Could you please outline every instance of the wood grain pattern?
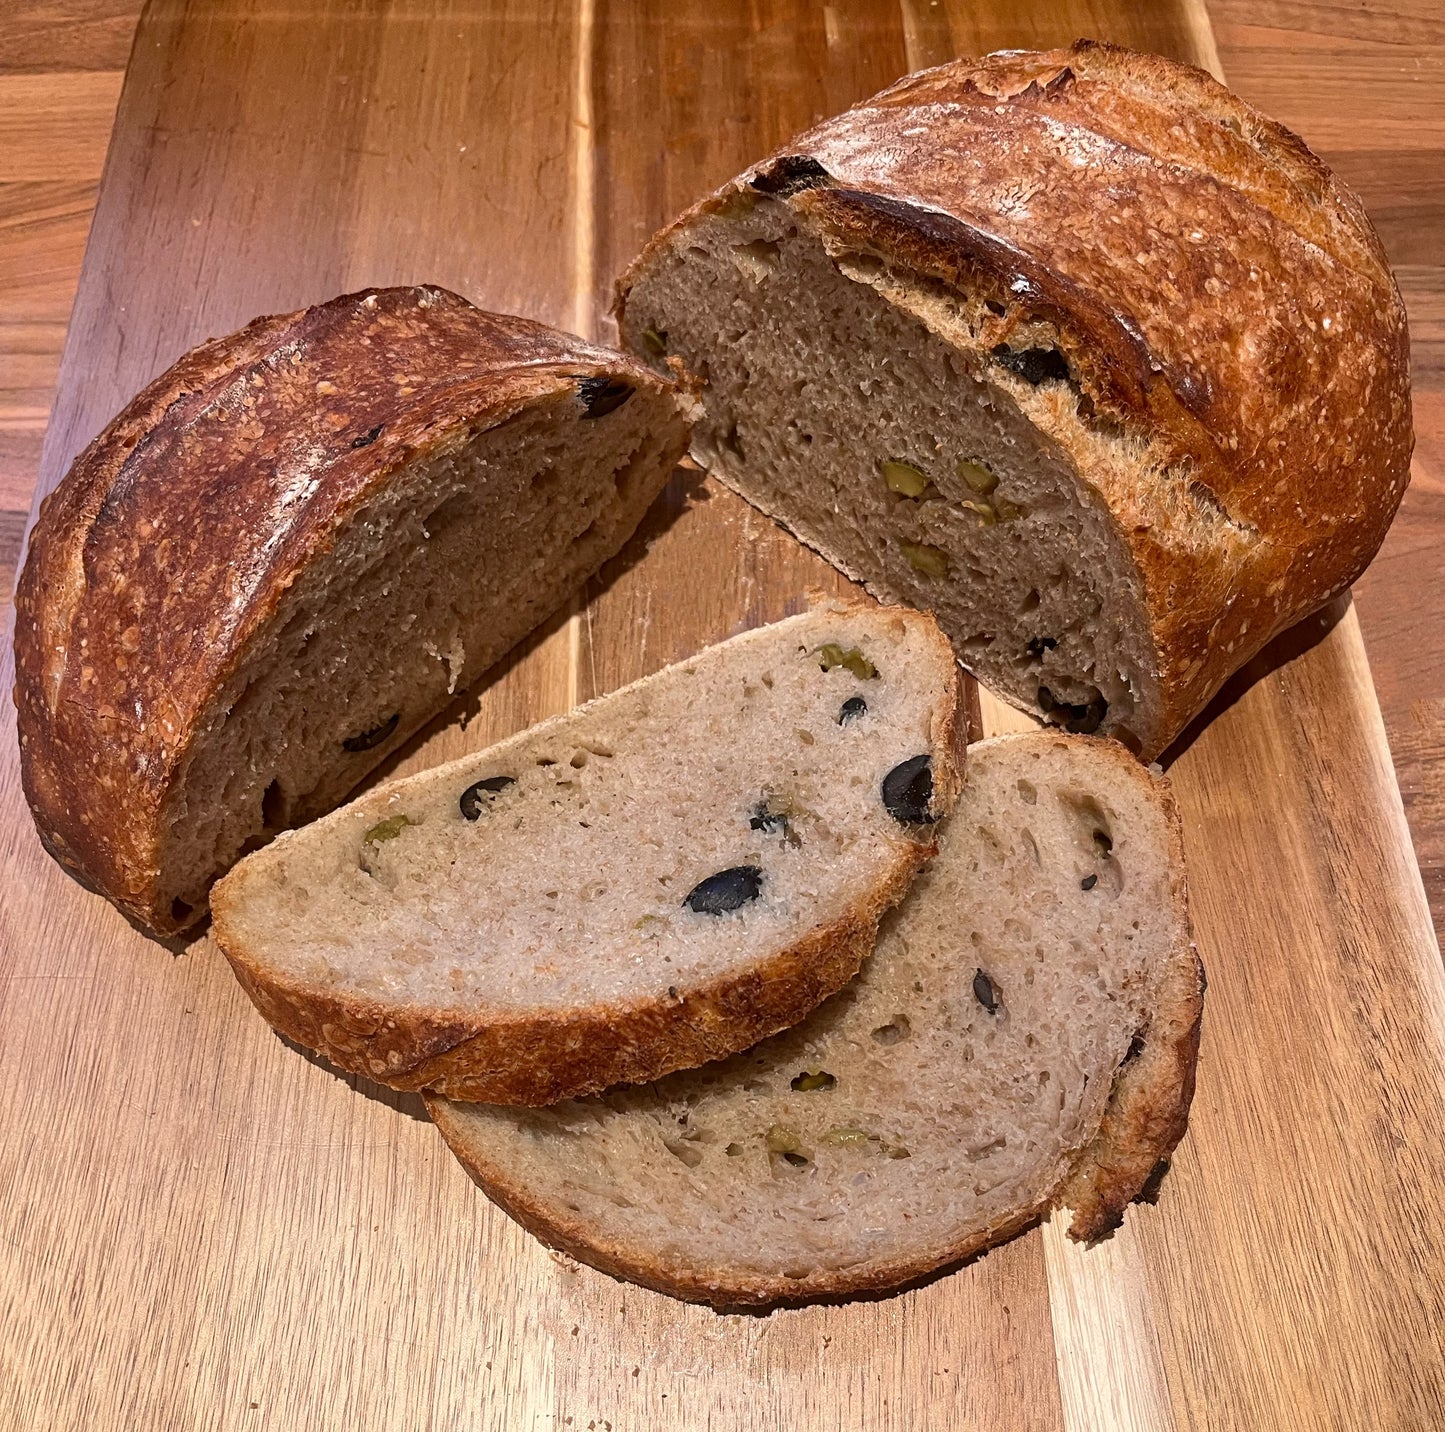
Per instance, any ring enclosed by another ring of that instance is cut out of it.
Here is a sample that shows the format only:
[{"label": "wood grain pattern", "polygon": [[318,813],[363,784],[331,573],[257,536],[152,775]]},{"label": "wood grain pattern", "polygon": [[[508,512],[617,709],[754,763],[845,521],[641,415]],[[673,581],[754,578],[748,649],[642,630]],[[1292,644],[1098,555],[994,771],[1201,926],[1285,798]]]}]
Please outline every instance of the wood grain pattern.
[{"label": "wood grain pattern", "polygon": [[1361,194],[1385,242],[1410,314],[1417,447],[1410,488],[1381,553],[1355,588],[1359,616],[1438,938],[1445,938],[1445,564],[1445,166],[1440,162],[1445,133],[1445,10],[1431,0],[1343,7],[1318,0],[1211,0],[1224,64],[1235,89],[1299,132]]},{"label": "wood grain pattern", "polygon": [[[483,1203],[409,1098],[335,1074],[269,1034],[204,939],[177,956],[145,940],[43,858],[18,794],[9,706],[0,717],[0,1191],[0,1427],[485,1427],[1195,1429],[1429,1428],[1445,1420],[1441,1290],[1445,1285],[1445,987],[1352,614],[1280,666],[1259,662],[1176,760],[1200,942],[1212,976],[1196,1116],[1157,1206],[1137,1208],[1109,1245],[1079,1250],[1051,1227],[900,1297],[754,1318],[715,1317],[557,1260]],[[586,0],[407,6],[372,0],[282,9],[260,0],[156,0],[145,18],[127,82],[44,457],[42,488],[133,389],[200,336],[359,284],[430,278],[488,304],[604,332],[610,277],[659,221],[786,135],[912,66],[962,50],[1065,42],[1087,32],[1210,62],[1199,5],[1065,1],[831,6],[772,0],[607,5]],[[840,585],[833,573],[728,493],[682,472],[631,548],[485,690],[402,759],[411,768],[486,741]]]},{"label": "wood grain pattern", "polygon": [[66,330],[127,55],[139,7],[138,0],[17,0],[0,10],[0,605],[8,604]]},{"label": "wood grain pattern", "polygon": [[[141,7],[138,0],[9,0],[0,14],[0,70],[7,74],[41,74],[69,76],[91,71],[118,72],[125,68]],[[112,116],[106,117],[107,134]]]},{"label": "wood grain pattern", "polygon": [[[1152,1287],[1173,1313],[1164,1332],[1166,1357],[1175,1403],[1211,1409],[1211,1427],[1291,1426],[1309,1408],[1314,1426],[1435,1427],[1445,1415],[1445,1347],[1437,1335],[1445,1313],[1445,1229],[1438,1184],[1445,1119],[1445,999],[1439,962],[1353,612],[1347,607],[1293,634],[1292,646],[1317,636],[1319,641],[1272,671],[1256,664],[1239,695],[1173,766],[1185,824],[1197,940],[1212,974],[1207,1037],[1191,1137],[1177,1159],[1177,1183],[1141,1223]],[[1232,879],[1207,878],[1222,853]],[[1233,1307],[1200,1291],[1229,1286]]]},{"label": "wood grain pattern", "polygon": [[119,76],[110,71],[75,74],[59,86],[52,75],[0,74],[0,182],[88,179],[96,173],[105,151],[109,123],[115,111],[120,89]]}]

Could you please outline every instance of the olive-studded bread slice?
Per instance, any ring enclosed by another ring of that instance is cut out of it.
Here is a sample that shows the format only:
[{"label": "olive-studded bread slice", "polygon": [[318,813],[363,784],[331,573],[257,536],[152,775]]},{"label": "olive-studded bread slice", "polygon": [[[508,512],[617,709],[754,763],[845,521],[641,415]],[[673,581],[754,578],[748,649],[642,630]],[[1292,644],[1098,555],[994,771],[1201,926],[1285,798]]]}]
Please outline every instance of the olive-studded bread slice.
[{"label": "olive-studded bread slice", "polygon": [[879,596],[934,611],[967,666],[1008,700],[1070,730],[1113,733],[1147,757],[1161,751],[1237,668],[1280,631],[1350,584],[1376,552],[1406,486],[1411,442],[1405,314],[1378,239],[1357,199],[1296,139],[1197,69],[1085,41],[1068,51],[1003,53],[923,72],[807,132],[682,216],[648,245],[619,285],[622,342],[660,368],[675,354],[707,382],[692,452],[715,474]]},{"label": "olive-studded bread slice", "polygon": [[258,1008],[281,1031],[346,1068],[400,1088],[434,1088],[455,1097],[532,1104],[648,1078],[734,1052],[798,1020],[850,979],[873,944],[880,915],[900,898],[933,848],[933,822],[952,807],[960,780],[954,751],[958,673],[946,640],[927,616],[871,607],[828,606],[739,637],[475,755],[382,787],[241,862],[214,890],[215,935]]},{"label": "olive-studded bread slice", "polygon": [[204,918],[211,881],[246,851],[334,806],[371,770],[549,614],[629,537],[684,449],[694,403],[671,382],[629,360],[527,320],[483,313],[447,290],[427,286],[355,293],[303,311],[264,319],[190,352],[137,397],[88,448],[42,507],[17,595],[16,692],[24,785],[43,841],[55,856],[152,931],[174,933]]},{"label": "olive-studded bread slice", "polygon": [[795,1027],[736,1057],[651,1084],[530,1111],[429,1099],[429,1107],[447,1142],[491,1198],[547,1242],[597,1267],[677,1296],[722,1305],[765,1304],[893,1288],[1003,1240],[1058,1205],[1073,1208],[1072,1236],[1092,1239],[1111,1228],[1182,1134],[1191,1097],[1202,1004],[1202,976],[1190,940],[1178,823],[1167,790],[1118,745],[1050,732],[998,738],[970,748],[964,794],[941,836],[941,851],[885,923],[876,949],[855,981]]}]

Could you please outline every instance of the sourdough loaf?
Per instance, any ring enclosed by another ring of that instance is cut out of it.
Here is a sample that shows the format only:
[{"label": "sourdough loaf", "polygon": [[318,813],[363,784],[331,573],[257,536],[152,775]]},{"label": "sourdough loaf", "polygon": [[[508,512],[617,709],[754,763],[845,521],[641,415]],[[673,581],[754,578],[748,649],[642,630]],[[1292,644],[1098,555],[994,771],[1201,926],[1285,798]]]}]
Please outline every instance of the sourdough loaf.
[{"label": "sourdough loaf", "polygon": [[1072,730],[1112,732],[1146,757],[1161,752],[1231,674],[1276,634],[1349,585],[1376,552],[1406,486],[1411,445],[1406,317],[1377,236],[1358,201],[1301,142],[1197,69],[1084,41],[1067,51],[1001,53],[920,73],[802,135],[677,219],[649,243],[618,286],[623,345],[658,366],[677,355],[706,382],[694,457],[880,597],[933,610],[968,668],[1013,703]]},{"label": "sourdough loaf", "polygon": [[248,857],[215,886],[213,933],[260,1012],[279,1030],[343,1066],[399,1088],[433,1088],[457,1097],[535,1104],[661,1074],[733,1052],[799,1019],[850,979],[873,944],[880,915],[900,898],[932,849],[932,822],[953,806],[959,778],[953,749],[959,676],[946,640],[925,615],[873,607],[829,606],[741,636],[477,754],[370,791],[346,807]]},{"label": "sourdough loaf", "polygon": [[1117,745],[1049,732],[999,738],[970,748],[965,790],[941,837],[941,850],[884,925],[877,948],[857,979],[800,1025],[730,1059],[656,1082],[533,1111],[428,1099],[443,1137],[492,1199],[549,1243],[602,1269],[678,1296],[723,1305],[765,1304],[895,1287],[1002,1240],[1060,1204],[1073,1208],[1072,1236],[1093,1239],[1112,1227],[1183,1133],[1193,1086],[1203,980],[1190,940],[1177,818],[1165,787]]},{"label": "sourdough loaf", "polygon": [[686,446],[691,399],[641,365],[524,319],[485,314],[448,291],[428,286],[357,293],[296,313],[264,318],[188,354],[136,398],[85,451],[42,506],[17,594],[15,687],[24,785],[43,841],[55,856],[152,931],[174,933],[204,917],[210,883],[243,852],[326,810],[552,611],[630,535]]}]

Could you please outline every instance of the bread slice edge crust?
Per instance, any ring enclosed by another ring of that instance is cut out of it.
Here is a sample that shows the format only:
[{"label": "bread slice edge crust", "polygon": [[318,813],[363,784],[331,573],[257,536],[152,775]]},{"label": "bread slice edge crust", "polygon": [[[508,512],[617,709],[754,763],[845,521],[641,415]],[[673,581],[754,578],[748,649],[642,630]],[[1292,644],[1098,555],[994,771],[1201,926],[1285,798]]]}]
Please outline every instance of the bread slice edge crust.
[{"label": "bread slice edge crust", "polygon": [[1100,1126],[1051,1195],[1016,1210],[939,1252],[860,1264],[844,1270],[816,1270],[802,1277],[736,1277],[736,1270],[721,1264],[704,1269],[639,1254],[635,1246],[594,1236],[589,1221],[536,1194],[504,1164],[488,1158],[448,1099],[426,1092],[426,1108],[454,1155],[487,1198],[549,1247],[611,1275],[685,1301],[708,1303],[720,1311],[773,1309],[896,1291],[946,1273],[1022,1232],[1062,1207],[1072,1210],[1070,1238],[1091,1243],[1111,1233],[1183,1136],[1194,1091],[1205,982],[1189,921],[1181,820],[1170,789],[1117,742],[1031,731],[993,737],[969,749],[996,748],[1041,742],[1087,744],[1092,757],[1110,760],[1127,780],[1152,787],[1163,808],[1171,868],[1170,897],[1180,935],[1165,957],[1166,975],[1149,1029],[1118,1069]]},{"label": "bread slice edge crust", "polygon": [[[1155,785],[1163,806],[1171,852],[1170,896],[1186,937],[1170,953],[1151,1024],[1138,1049],[1120,1066],[1099,1132],[1083,1152],[1058,1199],[1073,1211],[1069,1234],[1077,1241],[1094,1242],[1110,1233],[1120,1223],[1127,1207],[1143,1193],[1161,1164],[1169,1158],[1185,1132],[1195,1088],[1206,985],[1206,973],[1192,937],[1181,817],[1170,784],[1161,780]],[[1141,770],[1120,748],[1108,747],[1109,754],[1136,776]]]},{"label": "bread slice edge crust", "polygon": [[[736,1052],[798,1022],[854,977],[877,941],[879,920],[905,896],[918,872],[937,851],[936,841],[921,834],[897,837],[892,860],[871,888],[860,893],[844,916],[747,970],[733,973],[674,998],[653,998],[576,1010],[541,1010],[520,1014],[387,1003],[296,981],[270,965],[232,931],[231,912],[246,873],[244,861],[213,888],[214,939],[254,1006],[280,1034],[322,1054],[339,1068],[405,1090],[424,1090],[467,1101],[537,1106],[594,1093],[618,1083],[641,1083]],[[883,608],[922,630],[950,678],[929,720],[934,810],[949,813],[961,790],[966,719],[960,674],[947,640],[929,616],[900,608]],[[686,664],[684,660],[596,700],[619,697]],[[512,737],[563,727],[592,702]],[[881,609],[867,599],[823,604],[836,613]]]},{"label": "bread slice edge crust", "polygon": [[273,1027],[342,1068],[403,1090],[422,1090],[462,1101],[537,1106],[595,1093],[619,1083],[642,1083],[731,1054],[801,1021],[821,1002],[849,982],[875,944],[880,917],[901,899],[936,846],[900,840],[895,858],[877,885],[858,899],[843,919],[815,931],[759,966],[720,979],[675,999],[651,998],[625,1004],[489,1018],[487,1012],[433,1010],[421,1005],[399,1006],[311,988],[263,971],[242,945],[221,948],[247,995]]}]

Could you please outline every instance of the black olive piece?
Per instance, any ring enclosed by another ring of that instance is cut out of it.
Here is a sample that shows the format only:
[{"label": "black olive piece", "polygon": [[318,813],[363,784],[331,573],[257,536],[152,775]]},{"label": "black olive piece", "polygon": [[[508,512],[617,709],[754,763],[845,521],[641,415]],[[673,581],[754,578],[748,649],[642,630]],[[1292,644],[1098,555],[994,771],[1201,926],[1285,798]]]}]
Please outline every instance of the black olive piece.
[{"label": "black olive piece", "polygon": [[1085,704],[1074,705],[1068,708],[1069,713],[1063,724],[1066,731],[1078,734],[1093,734],[1098,731],[1107,713],[1109,703],[1099,694]]},{"label": "black olive piece", "polygon": [[831,183],[832,177],[817,160],[808,156],[792,155],[781,157],[750,181],[750,187],[759,192],[784,197]]},{"label": "black olive piece", "polygon": [[902,824],[932,824],[938,817],[930,810],[933,788],[931,769],[931,756],[923,754],[904,761],[888,772],[882,783],[882,800],[891,815]]},{"label": "black olive piece", "polygon": [[787,815],[770,810],[765,799],[754,808],[749,823],[751,829],[769,834],[787,834],[789,823]]},{"label": "black olive piece", "polygon": [[1076,734],[1093,734],[1097,732],[1108,712],[1108,702],[1098,693],[1086,703],[1071,703],[1059,701],[1047,687],[1041,685],[1038,689],[1037,701],[1042,711],[1051,718],[1053,724],[1062,726],[1066,731]]},{"label": "black olive piece", "polygon": [[383,431],[384,424],[380,424],[353,439],[350,445],[353,450],[368,446],[376,441]]},{"label": "black olive piece", "polygon": [[1000,1006],[997,990],[989,976],[981,968],[976,970],[972,983],[973,993],[980,1004],[991,1014],[996,1014]]},{"label": "black olive piece", "polygon": [[1037,386],[1046,381],[1067,381],[1070,376],[1068,365],[1062,354],[1055,349],[1039,348],[1015,350],[1006,344],[998,344],[990,350],[995,360],[1033,386]]},{"label": "black olive piece", "polygon": [[578,383],[578,391],[585,408],[584,420],[598,419],[612,412],[624,404],[633,396],[635,389],[628,383],[603,376],[581,378]]},{"label": "black olive piece", "polygon": [[462,815],[469,821],[476,821],[498,793],[515,784],[516,777],[502,775],[482,779],[469,786],[461,795],[459,805]]},{"label": "black olive piece", "polygon": [[846,700],[842,705],[838,719],[838,724],[843,725],[866,715],[868,710],[866,702],[861,696],[854,696]]},{"label": "black olive piece", "polygon": [[1026,646],[1026,653],[1035,660],[1041,659],[1045,651],[1055,649],[1058,644],[1057,639],[1047,636],[1030,638]]},{"label": "black olive piece", "polygon": [[696,913],[717,916],[732,912],[757,899],[762,891],[763,871],[757,866],[738,866],[721,871],[699,882],[682,903]]},{"label": "black olive piece", "polygon": [[782,1154],[783,1159],[790,1165],[797,1168],[807,1167],[810,1161],[808,1157],[795,1151],[787,1151]]},{"label": "black olive piece", "polygon": [[370,750],[383,743],[395,730],[399,722],[400,712],[396,712],[377,726],[357,735],[346,738],[342,741],[343,749],[349,752],[360,752]]},{"label": "black olive piece", "polygon": [[1083,878],[1080,883],[1082,890],[1087,891],[1094,889],[1098,881],[1098,875],[1093,873]]}]

